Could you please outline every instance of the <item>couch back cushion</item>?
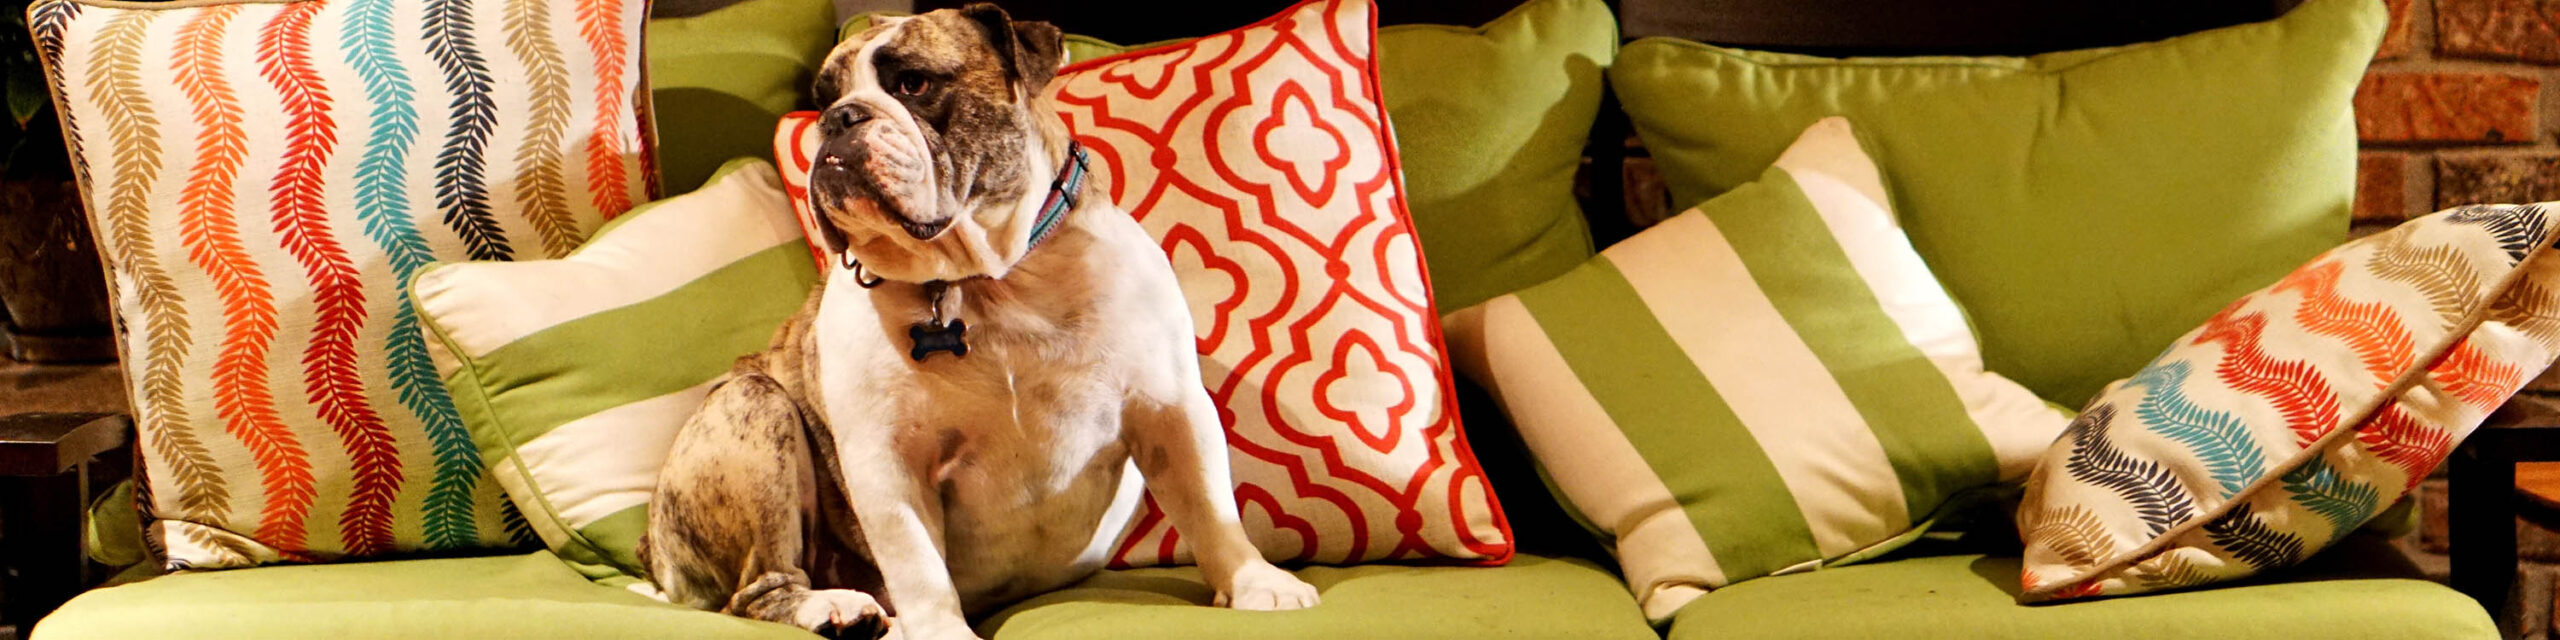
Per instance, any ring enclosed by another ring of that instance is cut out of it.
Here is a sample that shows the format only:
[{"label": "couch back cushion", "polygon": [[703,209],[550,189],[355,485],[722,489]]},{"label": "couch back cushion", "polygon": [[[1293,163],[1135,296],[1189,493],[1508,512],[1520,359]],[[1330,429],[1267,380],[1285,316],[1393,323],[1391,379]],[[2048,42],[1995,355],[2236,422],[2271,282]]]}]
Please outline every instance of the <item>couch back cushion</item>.
[{"label": "couch back cushion", "polygon": [[[1555,277],[1590,257],[1594,250],[1590,229],[1574,191],[1575,177],[1601,103],[1603,70],[1612,62],[1618,41],[1615,18],[1600,0],[1530,0],[1482,26],[1399,24],[1377,30],[1377,74],[1401,162],[1408,205],[1441,310],[1454,310]],[[1180,43],[1176,40],[1139,44],[1119,44],[1084,35],[1069,35],[1066,47],[1072,61],[1084,61]],[[846,35],[867,27],[874,15],[866,13],[843,25]]]},{"label": "couch back cushion", "polygon": [[1804,126],[1826,115],[1848,115],[1868,135],[1910,239],[1976,321],[1988,365],[2054,401],[2075,405],[2144,361],[2217,307],[2345,238],[2353,189],[2355,135],[2349,101],[2381,34],[2386,12],[2376,0],[2311,0],[2280,19],[2197,33],[2151,43],[2014,58],[1822,58],[1731,49],[1657,37],[1624,46],[1609,78],[1681,210],[1754,179]]},{"label": "couch back cushion", "polygon": [[573,7],[534,0],[392,0],[139,4],[43,0],[30,8],[30,23],[58,103],[95,231],[107,257],[138,428],[150,532],[172,568],[214,568],[506,545],[529,538],[484,472],[483,460],[438,380],[401,287],[420,267],[439,260],[545,258],[568,252],[599,225],[652,194],[649,124],[637,45],[645,1],[589,0]]},{"label": "couch back cushion", "polygon": [[815,70],[834,43],[834,8],[828,0],[745,0],[686,16],[649,20],[646,41],[654,110],[663,121],[674,124],[659,131],[659,162],[668,193],[685,193],[701,185],[732,158],[765,156],[773,127],[783,114],[807,107]]}]

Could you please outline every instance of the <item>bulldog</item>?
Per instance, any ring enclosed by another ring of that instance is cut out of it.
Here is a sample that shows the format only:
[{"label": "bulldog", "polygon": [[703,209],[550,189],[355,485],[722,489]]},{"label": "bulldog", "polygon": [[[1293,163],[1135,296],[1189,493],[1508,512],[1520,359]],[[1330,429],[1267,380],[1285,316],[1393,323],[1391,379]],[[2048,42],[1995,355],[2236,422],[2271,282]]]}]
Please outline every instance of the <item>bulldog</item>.
[{"label": "bulldog", "polygon": [[1316,590],[1264,560],[1241,529],[1218,412],[1200,382],[1192,321],[1167,258],[1131,216],[1115,207],[1043,91],[1062,62],[1062,33],[1046,23],[1013,21],[998,7],[980,4],[881,22],[830,52],[814,91],[825,106],[809,193],[830,272],[764,351],[741,359],[679,432],[655,492],[639,556],[648,575],[670,601],[843,637],[969,638],[969,617],[1078,580],[1098,570],[1146,490],[1192,547],[1218,606],[1283,611],[1316,605]]}]

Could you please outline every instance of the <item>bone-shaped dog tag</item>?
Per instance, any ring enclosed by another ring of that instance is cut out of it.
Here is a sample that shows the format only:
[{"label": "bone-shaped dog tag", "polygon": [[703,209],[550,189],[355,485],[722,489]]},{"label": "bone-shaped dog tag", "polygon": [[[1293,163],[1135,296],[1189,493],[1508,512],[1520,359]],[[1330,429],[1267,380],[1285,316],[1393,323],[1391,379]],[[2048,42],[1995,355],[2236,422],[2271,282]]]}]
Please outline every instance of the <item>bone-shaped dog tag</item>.
[{"label": "bone-shaped dog tag", "polygon": [[969,351],[965,339],[966,323],[954,318],[946,326],[934,327],[931,322],[918,323],[910,327],[909,334],[913,343],[910,356],[917,361],[923,361],[935,352],[948,351],[956,357],[965,357]]}]

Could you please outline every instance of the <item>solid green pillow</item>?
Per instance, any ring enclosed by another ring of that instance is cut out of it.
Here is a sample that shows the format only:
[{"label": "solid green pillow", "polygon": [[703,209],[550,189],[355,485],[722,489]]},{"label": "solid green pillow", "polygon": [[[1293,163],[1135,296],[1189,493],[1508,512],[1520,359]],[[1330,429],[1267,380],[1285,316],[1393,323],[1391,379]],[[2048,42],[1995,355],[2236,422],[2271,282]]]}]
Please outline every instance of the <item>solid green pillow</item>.
[{"label": "solid green pillow", "polygon": [[2153,43],[2016,58],[1830,59],[1729,49],[1652,37],[1624,46],[1609,78],[1669,186],[1677,211],[1754,180],[1804,126],[1830,114],[1852,117],[1866,134],[1914,245],[1969,312],[1982,336],[1987,365],[2056,402],[2080,404],[2108,381],[2129,374],[2226,301],[2265,285],[2345,237],[2354,185],[2356,139],[2349,103],[2386,19],[2377,0],[2310,0],[2279,20],[2207,31]]},{"label": "solid green pillow", "polygon": [[664,193],[685,193],[704,183],[724,163],[735,157],[770,157],[773,131],[781,115],[805,107],[816,69],[834,43],[834,10],[829,0],[749,0],[694,16],[648,20],[644,38],[658,128],[657,148]]},{"label": "solid green pillow", "polygon": [[[1599,0],[1531,0],[1482,27],[1399,25],[1378,30],[1378,64],[1383,94],[1399,151],[1407,200],[1440,310],[1458,309],[1559,275],[1591,257],[1593,250],[1588,226],[1573,195],[1573,180],[1602,96],[1602,70],[1610,64],[1618,39],[1615,17]],[[1068,36],[1069,58],[1081,61],[1178,42],[1174,41],[1122,46],[1084,36]],[[852,35],[872,24],[867,14],[846,23],[844,35]]]},{"label": "solid green pillow", "polygon": [[1403,24],[1379,30],[1380,82],[1405,173],[1405,193],[1441,309],[1457,309],[1552,278],[1587,260],[1594,252],[1588,227],[1573,193],[1573,181],[1602,96],[1603,71],[1612,61],[1618,39],[1614,15],[1597,0],[1535,0],[1480,28]]}]

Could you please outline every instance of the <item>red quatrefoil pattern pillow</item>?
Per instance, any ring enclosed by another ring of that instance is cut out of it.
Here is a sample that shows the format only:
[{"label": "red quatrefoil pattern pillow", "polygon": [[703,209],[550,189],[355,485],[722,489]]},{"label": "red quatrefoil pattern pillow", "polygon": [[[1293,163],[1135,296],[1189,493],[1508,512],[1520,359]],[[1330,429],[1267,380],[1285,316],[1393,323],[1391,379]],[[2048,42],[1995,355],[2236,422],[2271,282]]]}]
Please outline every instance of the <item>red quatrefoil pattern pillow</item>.
[{"label": "red quatrefoil pattern pillow", "polygon": [[[1463,436],[1448,384],[1450,375],[1419,248],[1402,197],[1400,170],[1375,77],[1374,7],[1364,0],[1303,3],[1261,23],[1211,37],[1070,65],[1050,87],[1057,106],[1117,202],[1157,238],[1172,261],[1195,318],[1205,382],[1228,429],[1231,464],[1247,532],[1274,561],[1345,563],[1379,560],[1446,560],[1490,564],[1506,562],[1512,551],[1508,527]],[[1150,498],[1113,552],[1114,567],[1189,563],[1190,551]],[[776,146],[796,203],[803,207],[815,114],[795,114],[784,121]]]}]

